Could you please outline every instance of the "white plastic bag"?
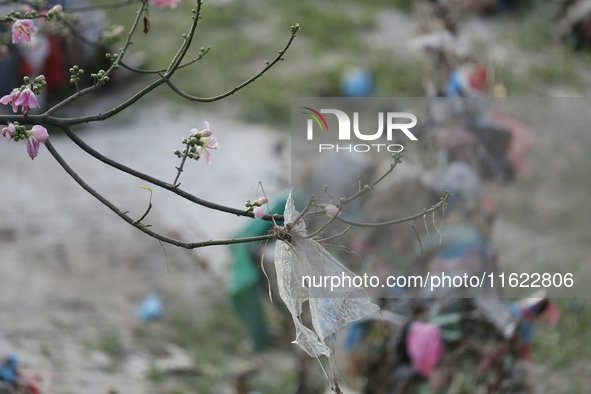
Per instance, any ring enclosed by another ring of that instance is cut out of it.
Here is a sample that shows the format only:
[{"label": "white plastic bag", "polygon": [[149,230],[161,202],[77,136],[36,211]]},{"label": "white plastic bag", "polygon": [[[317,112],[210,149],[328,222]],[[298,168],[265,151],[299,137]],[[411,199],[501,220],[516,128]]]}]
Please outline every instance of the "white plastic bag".
[{"label": "white plastic bag", "polygon": [[[335,334],[337,330],[345,326],[350,322],[358,320],[370,314],[379,310],[378,306],[372,303],[368,293],[362,288],[353,286],[342,286],[334,289],[319,287],[303,287],[303,276],[315,277],[336,276],[342,279],[343,275],[352,279],[356,275],[344,266],[316,241],[301,237],[306,235],[305,221],[301,220],[290,229],[291,243],[277,239],[275,257],[275,265],[280,296],[287,306],[292,316],[296,329],[296,338],[293,343],[297,344],[311,356],[316,358],[322,355],[329,357],[331,352],[330,348],[324,343],[324,339]],[[287,201],[284,214],[284,223],[291,224],[299,214],[295,209],[294,203],[290,194]],[[309,302],[314,332],[307,327],[301,322],[302,305],[305,301]]]}]

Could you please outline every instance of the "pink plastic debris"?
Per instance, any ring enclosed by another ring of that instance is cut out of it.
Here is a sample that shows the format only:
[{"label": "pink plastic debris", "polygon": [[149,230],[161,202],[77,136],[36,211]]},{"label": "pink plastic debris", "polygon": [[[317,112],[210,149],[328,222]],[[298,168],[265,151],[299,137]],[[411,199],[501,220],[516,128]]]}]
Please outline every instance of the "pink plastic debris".
[{"label": "pink plastic debris", "polygon": [[430,323],[418,322],[414,322],[410,328],[406,338],[407,352],[415,369],[424,377],[428,377],[433,371],[435,367],[443,355],[444,349],[444,345],[441,336],[441,331],[439,326]]}]

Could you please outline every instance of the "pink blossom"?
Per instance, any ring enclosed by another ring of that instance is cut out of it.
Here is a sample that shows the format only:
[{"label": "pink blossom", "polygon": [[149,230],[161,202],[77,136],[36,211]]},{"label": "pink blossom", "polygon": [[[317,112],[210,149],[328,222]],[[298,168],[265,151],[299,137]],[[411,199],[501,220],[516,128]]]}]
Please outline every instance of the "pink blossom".
[{"label": "pink blossom", "polygon": [[191,129],[190,131],[192,134],[193,135],[197,136],[198,138],[209,137],[212,135],[212,131],[209,128],[209,124],[206,120],[204,123],[204,129],[200,131],[199,131],[195,128]]},{"label": "pink blossom", "polygon": [[253,213],[256,219],[262,219],[265,215],[264,209],[261,207],[256,207],[255,209],[254,207]]},{"label": "pink blossom", "polygon": [[444,345],[441,336],[441,330],[439,326],[430,323],[414,322],[410,328],[406,338],[406,342],[407,352],[415,369],[424,377],[428,377],[432,372],[443,355],[444,349]]},{"label": "pink blossom", "polygon": [[332,218],[338,214],[339,212],[339,208],[331,204],[327,204],[325,208],[325,211],[328,216]]},{"label": "pink blossom", "polygon": [[30,109],[35,108],[39,106],[36,98],[34,92],[29,88],[25,88],[20,94],[17,100],[13,103],[13,107],[21,105],[23,113],[26,114]]},{"label": "pink blossom", "polygon": [[21,93],[19,89],[18,88],[14,88],[10,94],[2,97],[0,100],[0,103],[6,105],[10,103],[15,113],[18,111],[18,106],[15,104],[19,97]]},{"label": "pink blossom", "polygon": [[209,151],[210,150],[217,150],[218,148],[218,142],[216,137],[215,136],[211,136],[211,137],[202,138],[201,141],[203,142],[203,146],[200,146],[197,148],[200,158],[205,156],[206,163],[211,166],[211,155]]},{"label": "pink blossom", "polygon": [[9,123],[8,126],[4,127],[2,130],[2,135],[8,140],[6,141],[10,141],[12,137],[16,135],[16,129],[14,125],[15,124]]},{"label": "pink blossom", "polygon": [[31,38],[30,34],[34,31],[33,28],[33,21],[29,19],[22,20],[18,19],[14,23],[12,27],[12,43],[15,44],[19,42],[21,38],[24,38],[26,42],[30,42]]},{"label": "pink blossom", "polygon": [[38,141],[42,143],[46,142],[49,136],[47,130],[47,129],[42,126],[38,125],[34,125],[30,131],[30,132]]},{"label": "pink blossom", "polygon": [[35,95],[29,87],[21,91],[17,88],[13,89],[13,90],[10,94],[5,96],[0,99],[0,103],[6,105],[10,103],[15,114],[18,110],[18,106],[22,106],[22,110],[25,115],[30,109],[35,108],[39,106]]},{"label": "pink blossom", "polygon": [[48,132],[44,127],[39,125],[34,125],[30,131],[26,141],[27,145],[27,151],[32,160],[38,155],[39,148],[39,144],[47,141],[48,137]]},{"label": "pink blossom", "polygon": [[200,133],[202,137],[209,137],[212,135],[212,131],[209,128],[209,123],[206,121],[204,121],[204,131],[203,129]]},{"label": "pink blossom", "polygon": [[168,7],[174,9],[180,1],[181,0],[152,0],[153,5],[157,7],[157,8],[161,8]]}]

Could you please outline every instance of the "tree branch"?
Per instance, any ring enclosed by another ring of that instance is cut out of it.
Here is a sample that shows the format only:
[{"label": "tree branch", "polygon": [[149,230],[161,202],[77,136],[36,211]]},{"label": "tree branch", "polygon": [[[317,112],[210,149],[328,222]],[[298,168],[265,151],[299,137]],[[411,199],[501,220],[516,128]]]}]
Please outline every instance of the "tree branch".
[{"label": "tree branch", "polygon": [[288,42],[282,51],[279,51],[279,55],[277,57],[258,73],[249,79],[225,93],[213,97],[205,98],[193,96],[186,93],[174,85],[167,75],[162,76],[170,88],[182,97],[191,101],[204,102],[215,102],[231,95],[253,82],[262,76],[279,61],[282,60],[285,53],[289,48],[299,29],[299,24],[295,25],[292,30],[292,34]]},{"label": "tree branch", "polygon": [[[167,71],[167,69],[151,70],[146,70],[130,66],[121,61],[118,63],[123,67],[127,69],[138,73],[155,74],[163,73]],[[179,66],[177,70],[188,66],[202,59],[204,55],[206,55],[210,51],[209,47],[199,54],[199,56]]]},{"label": "tree branch", "polygon": [[[148,0],[142,0],[142,4],[139,10],[125,42],[119,53],[119,57],[105,73],[105,76],[109,76],[114,68],[116,63],[122,60],[131,41],[131,39],[140,21],[142,12],[143,11]],[[45,112],[45,115],[51,115],[71,102],[80,97],[90,92],[99,89],[102,85],[98,79],[94,85],[73,94]],[[71,125],[75,123],[67,123]],[[157,84],[152,89],[158,86]],[[105,118],[101,120],[107,119]]]},{"label": "tree branch", "polygon": [[434,212],[444,205],[446,202],[452,195],[448,190],[445,195],[440,202],[430,208],[431,209],[423,210],[422,212],[412,216],[405,218],[390,221],[379,223],[366,223],[356,222],[341,218],[342,217],[337,217],[337,220],[349,225],[359,227],[379,227],[402,223],[411,221],[421,217],[429,213]]},{"label": "tree branch", "polygon": [[68,165],[55,149],[48,139],[45,144],[51,154],[62,167],[81,187],[114,212],[129,224],[150,236],[162,242],[189,249],[218,245],[226,245],[240,243],[255,242],[274,238],[270,235],[222,240],[213,240],[198,242],[185,242],[168,237],[153,231],[138,221],[136,221],[125,213],[82,180],[78,174]]},{"label": "tree branch", "polygon": [[[202,206],[224,212],[234,214],[238,216],[244,216],[254,218],[254,214],[241,209],[237,209],[224,206],[201,199],[173,185],[151,176],[140,172],[124,165],[103,155],[91,147],[83,141],[68,127],[61,128],[67,136],[78,146],[87,153],[104,163],[119,170],[135,177],[151,183],[157,186],[170,191],[190,201]],[[269,221],[273,221],[272,215],[265,215],[262,219]],[[276,220],[283,221],[283,215]]]}]

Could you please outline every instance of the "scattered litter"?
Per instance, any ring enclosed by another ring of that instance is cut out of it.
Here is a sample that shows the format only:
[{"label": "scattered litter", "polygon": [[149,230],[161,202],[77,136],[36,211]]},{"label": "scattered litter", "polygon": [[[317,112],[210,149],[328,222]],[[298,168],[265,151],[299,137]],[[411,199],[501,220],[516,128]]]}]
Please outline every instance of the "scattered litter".
[{"label": "scattered litter", "polygon": [[161,297],[157,294],[154,293],[149,295],[140,302],[136,309],[136,317],[140,322],[144,323],[162,317],[162,309],[163,309]]},{"label": "scattered litter", "polygon": [[48,391],[51,380],[51,373],[48,371],[23,371],[19,366],[19,361],[18,356],[14,353],[9,353],[7,356],[3,357],[0,363],[0,393],[16,393],[41,394]]},{"label": "scattered litter", "polygon": [[19,361],[17,355],[14,353],[10,353],[3,358],[0,367],[0,380],[6,382],[12,383],[16,383],[18,376],[18,367]]},{"label": "scattered litter", "polygon": [[444,353],[444,345],[442,340],[440,327],[434,324],[421,322],[417,321],[412,324],[406,337],[406,342],[407,352],[415,369],[424,377],[429,377]]},{"label": "scattered litter", "polygon": [[[324,339],[332,335],[349,323],[360,319],[378,310],[378,306],[372,303],[368,294],[364,289],[353,287],[339,287],[330,292],[326,289],[302,286],[302,280],[304,276],[314,277],[330,275],[340,277],[349,277],[354,278],[355,274],[344,266],[319,244],[311,239],[303,238],[306,234],[305,222],[301,220],[289,229],[292,242],[278,240],[276,246],[275,265],[280,296],[290,311],[296,328],[296,338],[294,342],[311,356],[317,358],[321,355],[330,356],[331,352],[330,348],[324,343]],[[285,221],[288,227],[299,214],[295,209],[291,193],[287,201],[284,214]],[[313,331],[306,327],[301,321],[302,305],[308,301],[312,318]]]}]

